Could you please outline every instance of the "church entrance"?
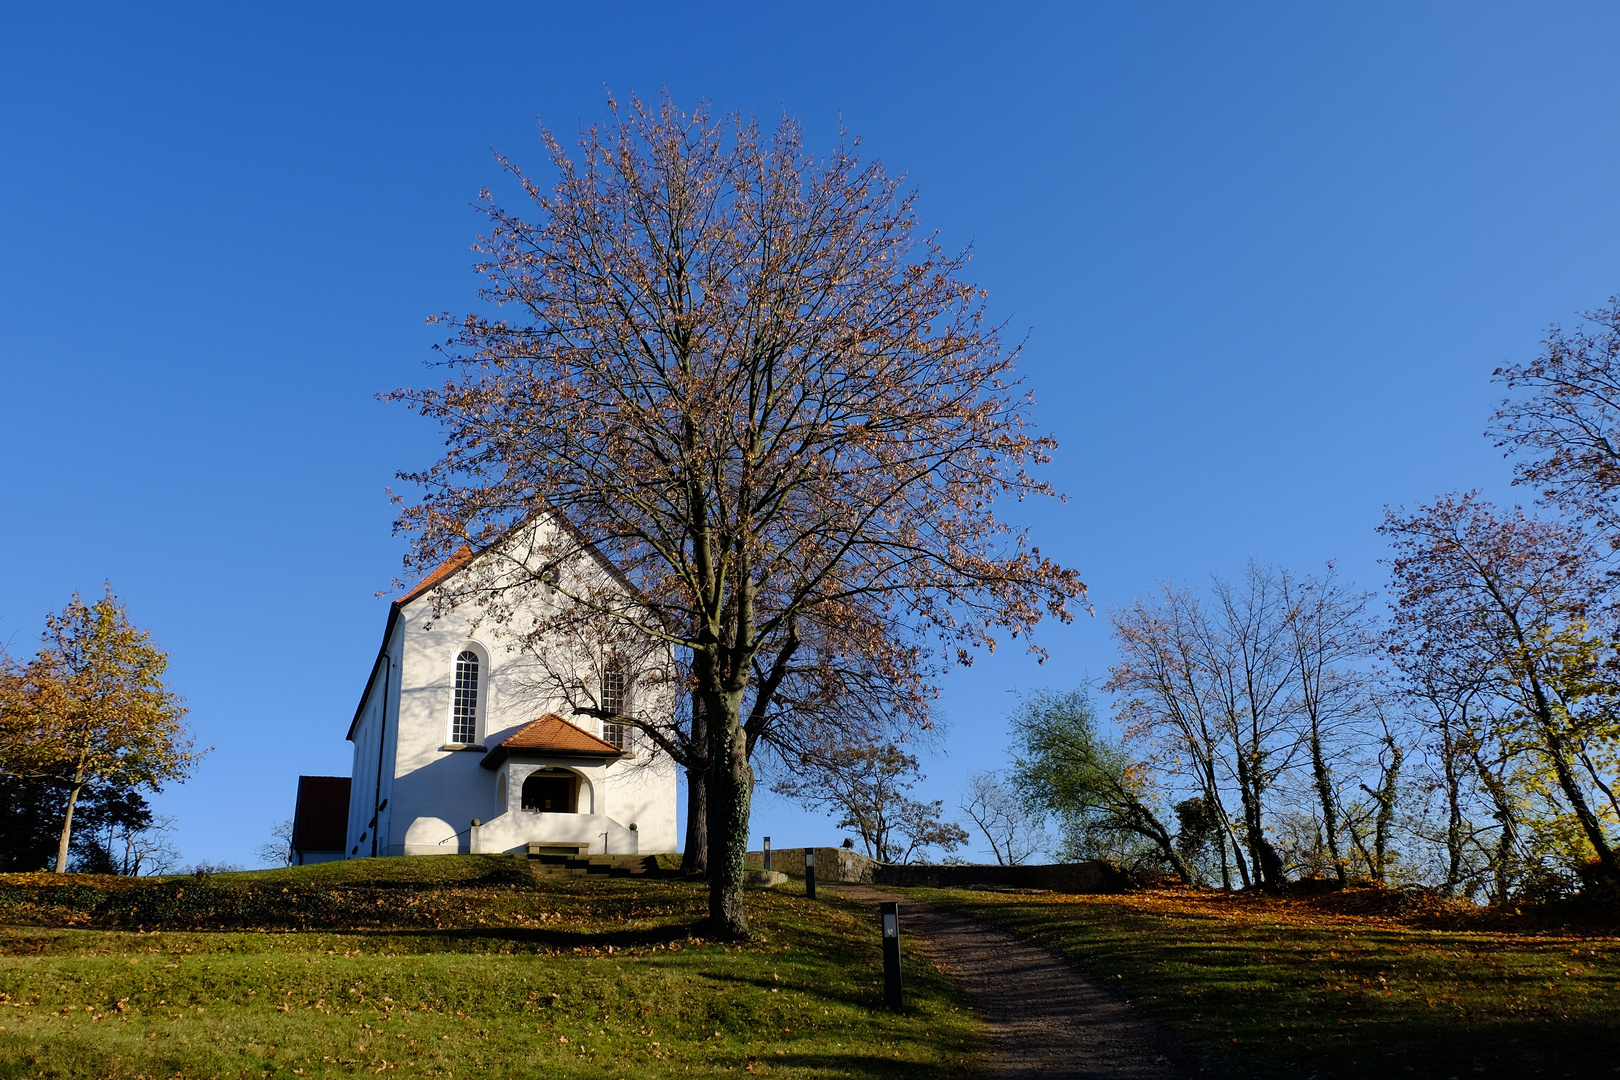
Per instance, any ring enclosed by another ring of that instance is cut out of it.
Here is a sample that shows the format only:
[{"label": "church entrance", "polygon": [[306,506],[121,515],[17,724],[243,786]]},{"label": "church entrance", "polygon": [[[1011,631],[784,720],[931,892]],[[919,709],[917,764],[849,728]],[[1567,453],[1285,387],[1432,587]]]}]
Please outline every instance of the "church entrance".
[{"label": "church entrance", "polygon": [[522,810],[531,812],[576,813],[577,782],[572,773],[548,770],[534,773],[525,779],[522,790]]}]

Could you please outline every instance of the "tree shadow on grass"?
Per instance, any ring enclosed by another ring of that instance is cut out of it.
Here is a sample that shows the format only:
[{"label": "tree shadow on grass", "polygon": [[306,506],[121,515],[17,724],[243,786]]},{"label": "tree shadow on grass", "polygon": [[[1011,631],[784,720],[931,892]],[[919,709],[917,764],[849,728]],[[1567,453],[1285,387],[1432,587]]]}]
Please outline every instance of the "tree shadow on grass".
[{"label": "tree shadow on grass", "polygon": [[812,1054],[789,1052],[780,1056],[774,1054],[758,1059],[763,1063],[780,1068],[795,1068],[837,1076],[878,1074],[886,1077],[935,1079],[945,1075],[980,1075],[970,1069],[953,1068],[937,1061],[919,1062],[891,1058],[878,1051],[866,1054],[829,1052]]},{"label": "tree shadow on grass", "polygon": [[[694,974],[711,982],[752,987],[767,993],[774,989],[813,993],[819,998],[874,1012],[888,1011],[883,998],[883,989],[879,984],[867,989],[858,989],[852,992],[838,992],[822,981],[811,985],[798,985],[790,981],[779,981],[762,977],[750,977],[711,971],[702,971]],[[881,967],[873,972],[875,978],[881,978]]]},{"label": "tree shadow on grass", "polygon": [[351,929],[327,928],[306,932],[329,933],[404,941],[475,943],[492,942],[555,950],[604,949],[624,949],[700,941],[702,928],[700,923],[679,923],[670,925],[602,931],[575,931],[521,927],[481,928],[394,928],[360,927]]}]

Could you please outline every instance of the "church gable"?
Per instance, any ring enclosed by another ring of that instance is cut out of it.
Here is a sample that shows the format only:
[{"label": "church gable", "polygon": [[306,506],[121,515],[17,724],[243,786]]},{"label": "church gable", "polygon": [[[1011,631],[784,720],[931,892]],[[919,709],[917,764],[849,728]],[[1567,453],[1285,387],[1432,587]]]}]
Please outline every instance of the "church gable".
[{"label": "church gable", "polygon": [[[674,706],[668,693],[651,692],[637,699],[629,688],[634,676],[616,663],[564,643],[558,657],[532,652],[511,635],[556,602],[537,574],[515,566],[526,549],[538,559],[548,520],[534,519],[509,540],[515,547],[479,552],[465,545],[391,603],[382,646],[349,734],[355,748],[354,792],[349,819],[349,854],[410,854],[519,850],[535,842],[606,846],[617,852],[674,850],[675,842],[675,766],[648,740],[636,740],[628,724],[605,723],[594,715],[599,705],[640,715]],[[491,612],[480,603],[480,592],[499,585],[506,562],[529,598],[514,611]],[[634,594],[628,583],[593,550],[578,570]],[[583,679],[587,698],[582,711],[567,680]]]}]

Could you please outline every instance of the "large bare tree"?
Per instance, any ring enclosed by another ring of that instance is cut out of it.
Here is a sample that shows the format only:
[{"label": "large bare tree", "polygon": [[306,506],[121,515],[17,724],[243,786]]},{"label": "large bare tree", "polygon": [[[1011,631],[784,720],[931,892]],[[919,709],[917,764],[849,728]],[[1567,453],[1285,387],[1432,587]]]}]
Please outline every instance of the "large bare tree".
[{"label": "large bare tree", "polygon": [[[1292,635],[1289,605],[1277,573],[1252,562],[1238,583],[1215,577],[1208,606],[1187,590],[1166,588],[1161,603],[1136,602],[1112,615],[1121,658],[1111,668],[1107,689],[1118,695],[1117,709],[1129,736],[1157,744],[1165,762],[1188,767],[1202,796],[1226,828],[1242,883],[1280,888],[1282,871],[1265,831],[1267,796],[1300,749],[1294,726],[1295,642]],[[1233,821],[1223,789],[1235,787],[1241,821]],[[1222,852],[1223,885],[1230,878]]]},{"label": "large bare tree", "polygon": [[[485,602],[509,611],[539,588],[570,589],[566,564],[593,548],[613,563],[636,604],[599,603],[602,612],[683,653],[706,727],[712,934],[747,934],[741,884],[752,785],[748,725],[775,711],[809,640],[835,626],[845,655],[859,647],[875,664],[924,646],[962,661],[1050,615],[1066,620],[1084,585],[992,514],[993,502],[1053,493],[1027,473],[1054,445],[1026,431],[1026,402],[977,289],[960,278],[964,263],[918,233],[913,198],[848,139],[821,159],[803,149],[799,125],[786,119],[766,138],[751,119],[682,112],[668,100],[611,104],[612,122],[582,132],[576,156],[545,134],[557,178],[551,190],[514,169],[532,203],[528,220],[486,198],[485,300],[506,310],[466,316],[443,352],[453,375],[442,387],[393,394],[444,425],[448,450],[437,464],[413,476],[427,491],[401,514],[420,566],[432,565],[464,542],[497,553],[517,523],[544,512],[565,526],[543,532],[527,558],[474,560],[471,585],[488,584]],[[917,684],[926,664],[893,672]],[[587,589],[569,599],[598,604]]]},{"label": "large bare tree", "polygon": [[[1365,741],[1357,725],[1377,712],[1370,658],[1376,643],[1367,607],[1371,597],[1338,578],[1331,564],[1322,575],[1300,575],[1252,562],[1238,582],[1214,578],[1208,603],[1188,589],[1165,587],[1161,599],[1137,600],[1112,615],[1120,655],[1107,684],[1130,739],[1149,745],[1154,763],[1179,776],[1226,839],[1217,849],[1223,885],[1230,886],[1234,867],[1242,883],[1281,888],[1285,869],[1268,835],[1270,815],[1279,802],[1296,804],[1313,818],[1328,866],[1343,880],[1346,860],[1340,840],[1355,822],[1343,812],[1341,793],[1348,760]],[[1293,774],[1308,766],[1303,792]]]}]

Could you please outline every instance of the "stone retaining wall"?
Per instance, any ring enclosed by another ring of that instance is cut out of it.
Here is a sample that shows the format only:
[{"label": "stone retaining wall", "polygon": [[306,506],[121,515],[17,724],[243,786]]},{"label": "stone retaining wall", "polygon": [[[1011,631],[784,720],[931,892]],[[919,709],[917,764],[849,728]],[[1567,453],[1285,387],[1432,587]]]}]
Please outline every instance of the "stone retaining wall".
[{"label": "stone retaining wall", "polygon": [[[850,849],[827,847],[814,848],[818,882],[854,883],[908,887],[956,888],[983,886],[1047,890],[1073,894],[1123,892],[1129,885],[1129,877],[1117,865],[1101,860],[1063,864],[1006,866],[988,865],[896,865],[880,863]],[[804,847],[772,849],[772,869],[800,877],[804,875]],[[763,852],[753,851],[746,854],[745,866],[756,869],[763,868]]]},{"label": "stone retaining wall", "polygon": [[1094,860],[1085,862],[1062,864],[1005,866],[989,865],[900,865],[874,864],[872,884],[905,887],[960,888],[978,886],[1046,890],[1073,894],[1123,892],[1129,885],[1128,875],[1116,865],[1105,861]]},{"label": "stone retaining wall", "polygon": [[[814,851],[818,883],[824,882],[872,884],[874,871],[883,865],[853,850],[839,847],[815,847]],[[773,849],[771,869],[802,877],[805,871],[804,847]],[[763,868],[763,852],[750,850],[745,857],[745,866],[754,869]]]}]

